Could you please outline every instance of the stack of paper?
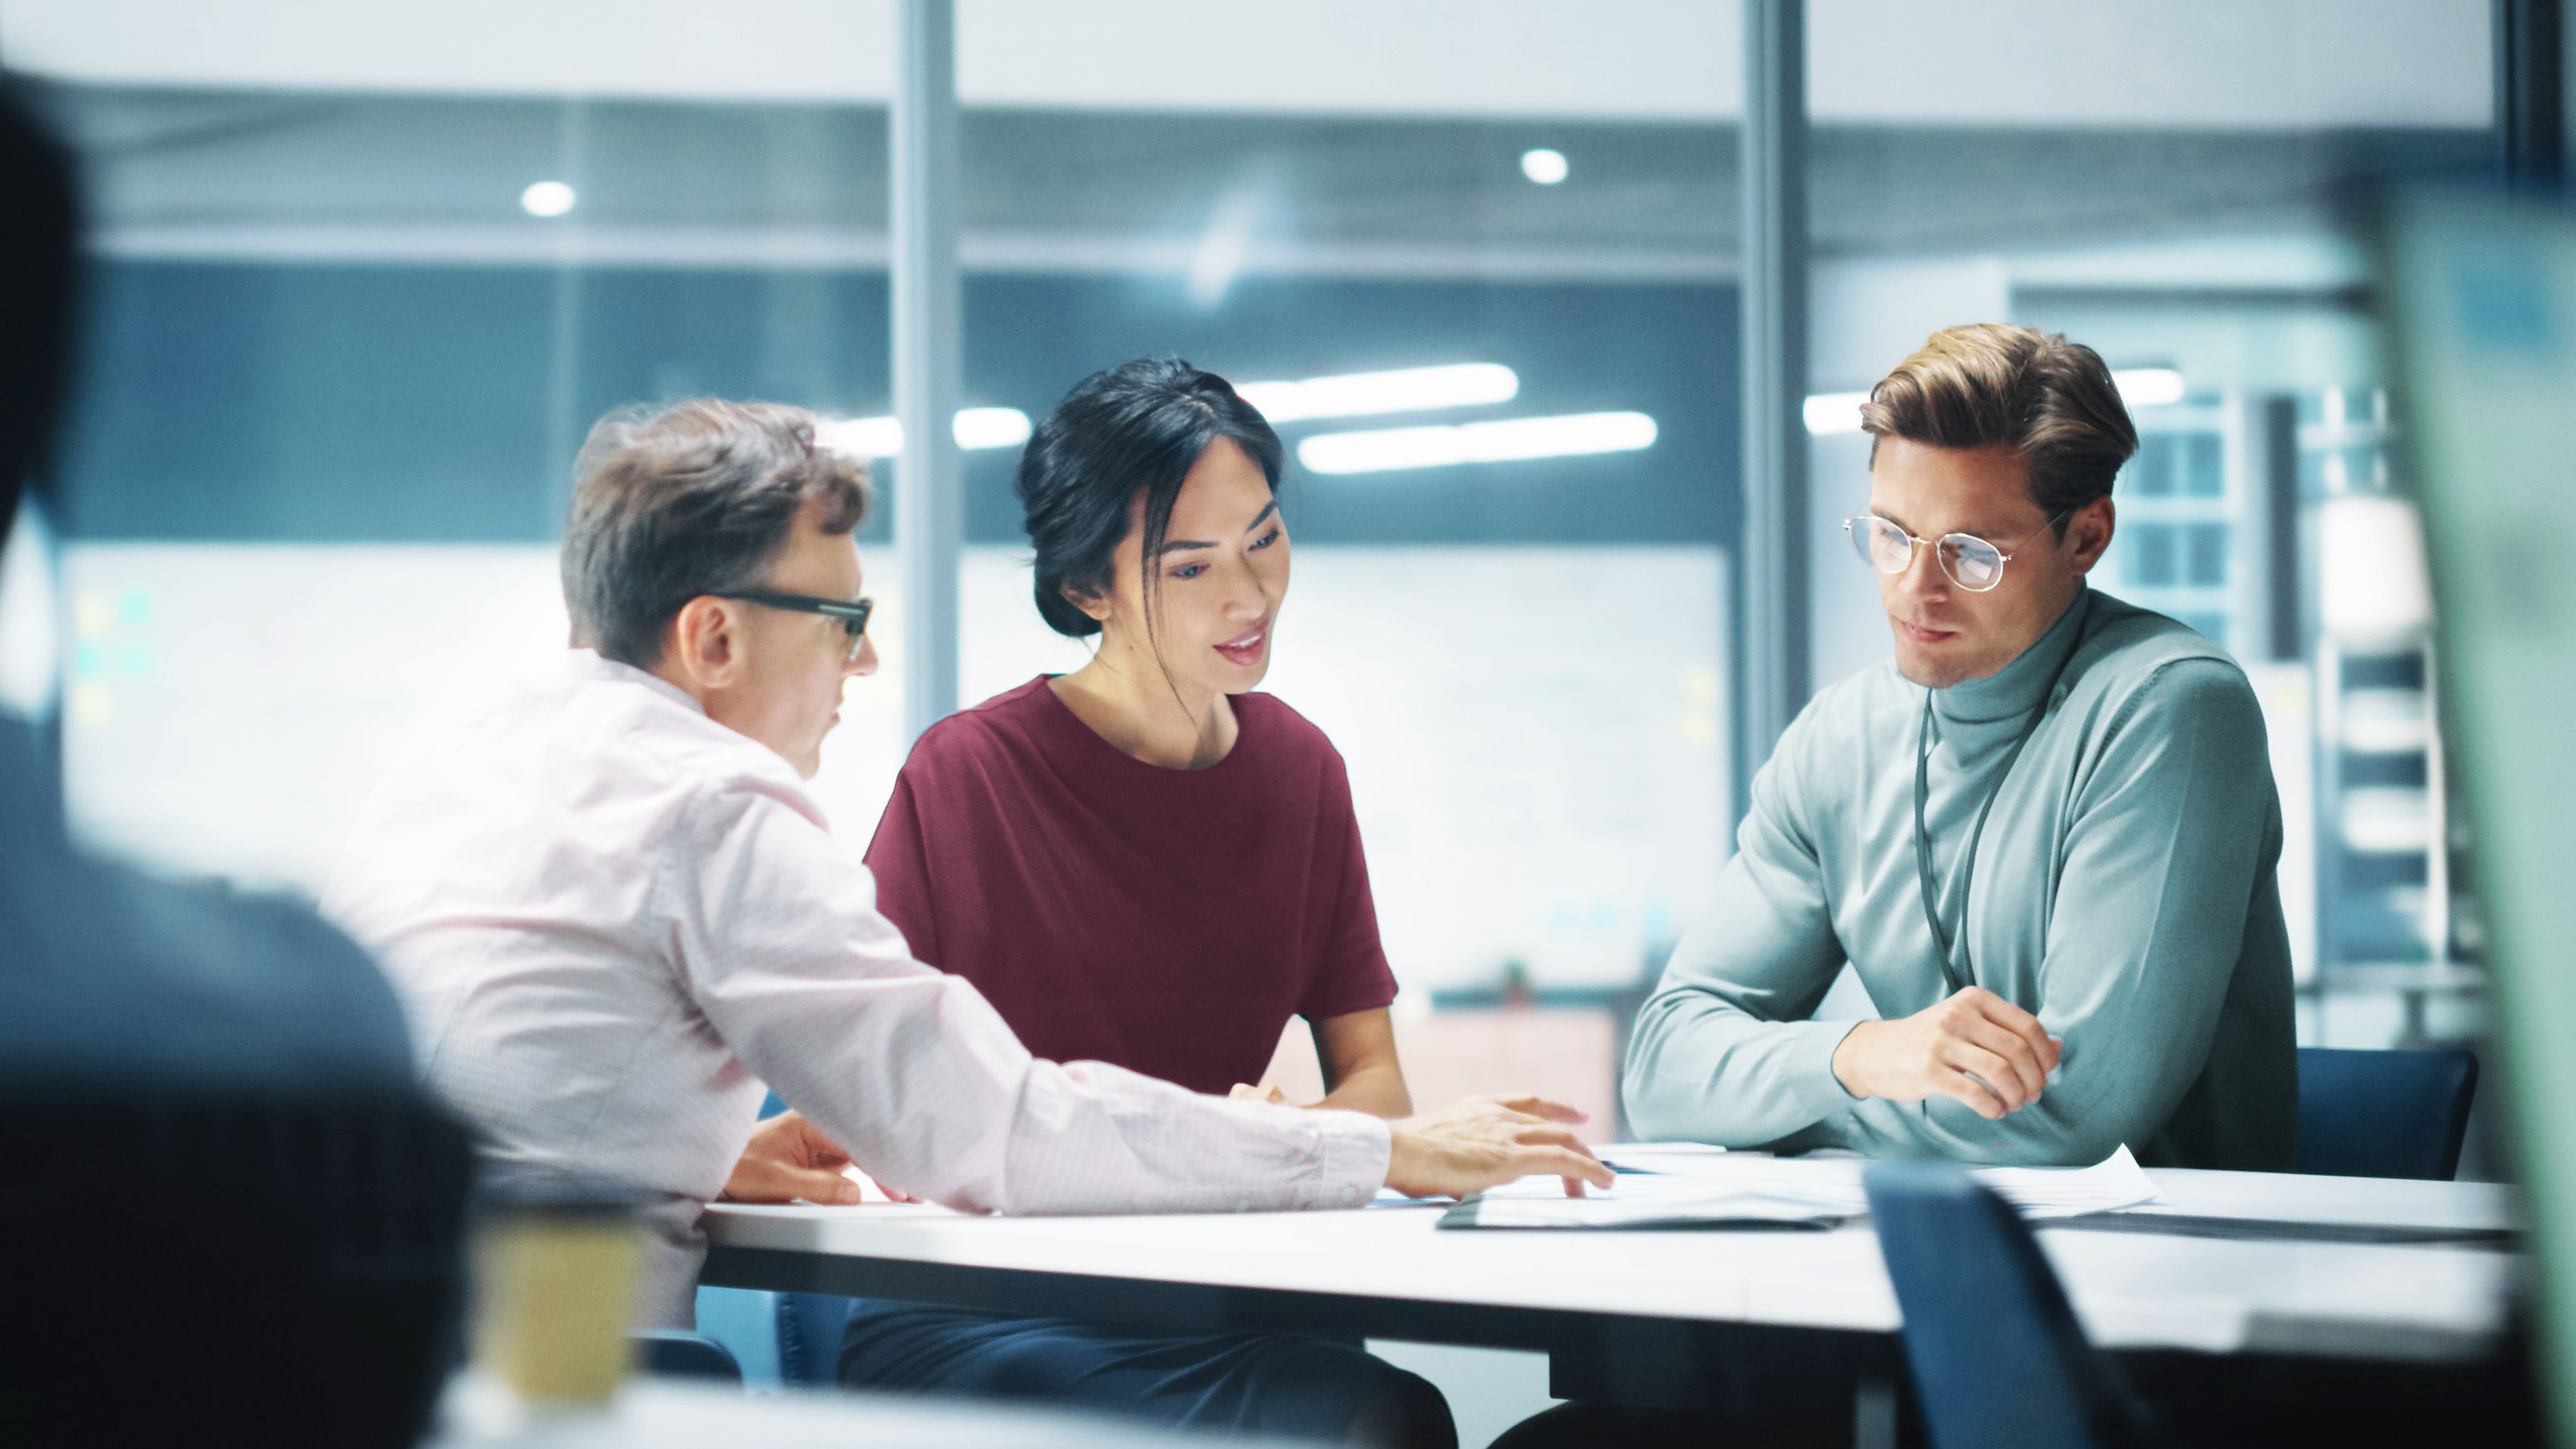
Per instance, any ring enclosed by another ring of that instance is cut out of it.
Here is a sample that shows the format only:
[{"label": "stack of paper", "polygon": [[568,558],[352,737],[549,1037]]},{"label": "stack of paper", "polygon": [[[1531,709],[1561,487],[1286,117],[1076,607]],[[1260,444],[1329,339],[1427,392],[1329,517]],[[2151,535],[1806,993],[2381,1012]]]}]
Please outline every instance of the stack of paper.
[{"label": "stack of paper", "polygon": [[2119,1210],[2166,1201],[2160,1191],[2143,1171],[2124,1144],[2101,1163],[2085,1169],[1992,1168],[1976,1170],[1972,1175],[2013,1205],[2024,1218],[2065,1218]]},{"label": "stack of paper", "polygon": [[[1829,1226],[1867,1211],[1861,1176],[1866,1160],[1842,1154],[1790,1158],[1653,1144],[1605,1148],[1600,1155],[1624,1168],[1614,1188],[1571,1199],[1554,1177],[1523,1179],[1459,1204],[1442,1222],[1443,1227],[1601,1227]],[[2056,1218],[2111,1211],[2163,1200],[2125,1145],[2103,1162],[2084,1169],[1984,1168],[1974,1174],[2029,1218]]]}]

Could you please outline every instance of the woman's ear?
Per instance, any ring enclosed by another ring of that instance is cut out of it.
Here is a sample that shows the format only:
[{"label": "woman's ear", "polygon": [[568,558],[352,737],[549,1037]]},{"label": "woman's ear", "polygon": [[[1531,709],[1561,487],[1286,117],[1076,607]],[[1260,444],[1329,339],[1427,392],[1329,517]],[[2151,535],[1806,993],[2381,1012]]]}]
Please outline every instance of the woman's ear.
[{"label": "woman's ear", "polygon": [[1104,591],[1085,590],[1068,583],[1060,591],[1063,598],[1075,608],[1096,622],[1105,624],[1111,612],[1110,600]]}]

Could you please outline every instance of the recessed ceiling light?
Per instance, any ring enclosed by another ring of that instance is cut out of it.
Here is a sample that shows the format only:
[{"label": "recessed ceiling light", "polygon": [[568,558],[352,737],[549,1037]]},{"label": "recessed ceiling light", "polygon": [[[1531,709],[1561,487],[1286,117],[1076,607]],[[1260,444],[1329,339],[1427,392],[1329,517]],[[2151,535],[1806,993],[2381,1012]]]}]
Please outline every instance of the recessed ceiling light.
[{"label": "recessed ceiling light", "polygon": [[521,193],[520,204],[529,215],[542,218],[560,217],[574,210],[578,197],[573,187],[560,181],[546,180],[531,184]]},{"label": "recessed ceiling light", "polygon": [[1552,149],[1540,148],[1526,151],[1520,161],[1522,171],[1529,180],[1540,185],[1555,185],[1564,181],[1569,173],[1569,164],[1564,154]]}]

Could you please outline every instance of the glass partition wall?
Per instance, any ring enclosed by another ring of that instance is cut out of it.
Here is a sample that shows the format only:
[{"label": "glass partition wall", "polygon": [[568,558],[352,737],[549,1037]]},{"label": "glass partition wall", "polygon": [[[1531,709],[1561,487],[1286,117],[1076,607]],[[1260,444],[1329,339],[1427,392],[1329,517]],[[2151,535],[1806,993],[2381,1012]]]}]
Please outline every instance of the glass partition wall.
[{"label": "glass partition wall", "polygon": [[[218,26],[136,0],[90,7],[8,6],[0,42],[82,160],[91,211],[84,380],[63,466],[61,722],[69,809],[84,834],[165,869],[317,891],[368,785],[427,712],[478,681],[541,665],[565,643],[555,559],[575,453],[591,420],[614,406],[707,394],[769,398],[859,417],[888,410],[884,86],[759,54],[768,40],[714,30],[680,56],[662,38],[620,50],[617,18],[601,7],[477,23],[469,45],[438,6],[379,6],[333,20],[290,5]],[[863,727],[838,746],[860,760],[826,778],[854,808],[900,756],[901,740]],[[816,14],[823,39],[853,55],[882,50],[877,28]],[[882,515],[862,538],[883,548]]]},{"label": "glass partition wall", "polygon": [[[904,611],[952,607],[961,705],[1085,659],[1038,620],[1011,476],[1028,428],[1084,374],[1136,356],[1180,355],[1241,384],[1284,434],[1295,574],[1265,687],[1325,730],[1348,762],[1417,1101],[1514,1086],[1575,1101],[1616,1137],[1615,1067],[1629,1017],[1726,858],[1744,794],[1749,545],[1744,449],[1744,13],[1733,0],[1327,0],[1214,8],[957,0],[955,205],[964,533],[954,602],[909,594],[891,523],[904,482],[889,345],[896,0],[445,7],[276,0],[214,13],[171,0],[16,0],[0,8],[0,51],[79,150],[93,205],[86,369],[62,481],[57,618],[21,583],[0,606],[0,685],[22,695],[30,640],[59,634],[60,718],[72,815],[87,836],[166,870],[316,890],[367,787],[423,715],[480,681],[544,665],[566,633],[554,565],[574,449],[601,411],[701,394],[778,399],[845,419],[835,441],[878,458],[884,502],[860,537],[885,668],[852,688],[815,789],[852,850],[870,834],[907,746]],[[1805,624],[1781,639],[1817,686],[1884,657],[1885,624],[1834,523],[1867,495],[1853,397],[1938,326],[1999,318],[2067,332],[2110,359],[2146,439],[2117,492],[2121,525],[2101,584],[2217,637],[2249,667],[2269,711],[2306,1041],[2370,1046],[2471,1034],[2481,1010],[2474,915],[2456,903],[2416,525],[2388,477],[2389,407],[2346,190],[2379,177],[2488,166],[2497,148],[2489,7],[2443,0],[2105,5],[1820,0],[1805,10],[1807,227],[1807,547]],[[1408,1358],[1452,1387],[1471,1444],[1544,1401],[1541,1364]],[[1272,1074],[1300,1097],[1320,1091],[1312,1050],[1292,1023]]]},{"label": "glass partition wall", "polygon": [[[1420,1096],[1535,1080],[1616,1120],[1610,1076],[1625,1018],[1725,857],[1744,790],[1738,751],[1745,534],[1740,367],[1742,16],[1736,4],[1262,5],[1171,20],[1161,7],[963,0],[956,11],[965,539],[955,635],[962,704],[1084,658],[1036,618],[1010,476],[1027,429],[1081,375],[1137,355],[1178,354],[1244,384],[1286,437],[1298,569],[1267,687],[1321,726],[1348,758]],[[459,23],[435,6],[271,3],[221,26],[157,0],[0,7],[0,49],[80,150],[94,205],[87,375],[62,483],[61,721],[73,813],[90,836],[169,868],[314,889],[366,785],[419,716],[475,679],[539,664],[563,640],[553,552],[581,431],[607,407],[706,393],[774,398],[831,412],[899,494],[887,276],[894,5],[777,2],[745,16],[577,3]],[[2292,836],[2284,866],[2312,1039],[2364,1043],[2457,1034],[2475,1021],[2475,917],[2457,905],[2412,517],[2389,493],[2386,396],[2345,192],[2375,177],[2488,165],[2496,85],[2486,8],[2436,1],[2080,7],[1833,0],[1807,14],[1811,434],[1808,676],[1821,685],[1882,655],[1885,628],[1833,525],[1866,491],[1866,446],[1834,409],[1939,325],[1997,317],[2069,332],[2112,360],[2144,431],[2103,586],[2213,634],[2256,673]],[[842,834],[864,841],[906,748],[901,630],[883,628],[884,672],[855,686],[817,787]],[[889,621],[911,606],[884,506],[860,540]]]},{"label": "glass partition wall", "polygon": [[[969,3],[956,10],[965,544],[957,625],[962,704],[1084,657],[1036,618],[1010,478],[1029,425],[1085,373],[1135,356],[1179,354],[1243,383],[1286,436],[1298,572],[1267,687],[1324,728],[1348,759],[1421,1096],[1536,1082],[1614,1122],[1613,1066],[1626,1013],[1724,856],[1734,808],[1729,673],[1737,486],[1733,6],[1258,7],[1169,26],[1154,8]],[[380,6],[362,20],[280,1],[247,26],[201,26],[184,7],[119,0],[0,14],[0,45],[83,156],[94,205],[89,365],[64,477],[62,730],[72,813],[94,840],[173,870],[317,890],[367,787],[421,716],[477,681],[541,665],[565,635],[553,563],[575,448],[607,408],[708,393],[796,402],[849,420],[836,441],[876,457],[887,506],[904,487],[889,360],[889,122],[896,6],[781,5],[738,24],[644,28],[600,5],[480,22],[470,45],[432,7]],[[884,671],[853,686],[816,790],[854,848],[871,831],[906,747],[904,630],[883,627]],[[860,540],[889,627],[914,606],[883,505]]]},{"label": "glass partition wall", "polygon": [[[1384,939],[1400,983],[1399,1034],[1417,1101],[1520,1086],[1551,1092],[1615,1123],[1614,1062],[1630,1010],[1727,851],[1737,787],[1730,760],[1731,555],[1738,526],[1732,6],[1517,6],[1508,24],[1448,7],[1281,7],[1203,14],[1177,33],[1141,7],[1093,8],[1045,37],[1099,64],[1030,78],[1031,30],[980,25],[972,5],[960,11],[966,378],[972,401],[1040,415],[1084,374],[1139,356],[1177,355],[1232,379],[1274,421],[1289,451],[1282,505],[1296,547],[1265,688],[1321,727],[1347,759]],[[960,698],[969,702],[1084,661],[1086,647],[1050,634],[1034,611],[1009,449],[969,455]],[[1321,1093],[1303,1024],[1291,1024],[1276,1071],[1295,1096]]]}]

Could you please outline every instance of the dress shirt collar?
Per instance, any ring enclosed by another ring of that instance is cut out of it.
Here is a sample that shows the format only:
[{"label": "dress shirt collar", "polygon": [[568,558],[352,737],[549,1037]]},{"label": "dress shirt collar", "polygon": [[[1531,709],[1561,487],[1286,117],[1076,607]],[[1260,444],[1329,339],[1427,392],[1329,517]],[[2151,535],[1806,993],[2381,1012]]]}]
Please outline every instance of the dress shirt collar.
[{"label": "dress shirt collar", "polygon": [[674,684],[648,671],[603,657],[591,648],[577,647],[568,651],[563,668],[567,677],[580,680],[639,685],[662,695],[694,713],[705,714],[698,701]]},{"label": "dress shirt collar", "polygon": [[1934,712],[1943,725],[1973,725],[2022,720],[2041,702],[2040,694],[2056,677],[2081,637],[2091,598],[2089,587],[2079,584],[2078,594],[2044,634],[2008,664],[1990,676],[1931,691]]}]

